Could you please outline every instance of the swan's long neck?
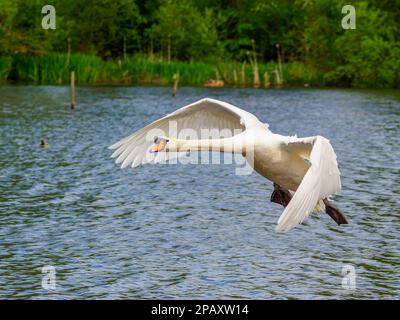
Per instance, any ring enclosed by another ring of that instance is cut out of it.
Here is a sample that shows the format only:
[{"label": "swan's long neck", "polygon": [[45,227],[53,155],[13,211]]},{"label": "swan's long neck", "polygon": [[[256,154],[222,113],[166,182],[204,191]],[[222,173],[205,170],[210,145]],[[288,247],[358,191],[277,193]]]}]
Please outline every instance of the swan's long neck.
[{"label": "swan's long neck", "polygon": [[191,140],[177,139],[173,139],[170,144],[175,144],[176,151],[180,152],[197,151],[213,151],[229,153],[242,153],[244,148],[243,142],[235,137],[229,137],[231,138],[215,139],[201,139],[199,140],[195,139]]}]

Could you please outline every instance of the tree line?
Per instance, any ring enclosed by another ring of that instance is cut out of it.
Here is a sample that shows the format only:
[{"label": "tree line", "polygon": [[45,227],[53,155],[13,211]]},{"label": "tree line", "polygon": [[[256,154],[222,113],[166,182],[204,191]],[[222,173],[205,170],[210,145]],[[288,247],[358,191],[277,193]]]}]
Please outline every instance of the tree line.
[{"label": "tree line", "polygon": [[[162,61],[168,63],[173,61],[215,63],[224,62],[250,62],[255,57],[260,63],[280,60],[284,63],[300,62],[323,73],[325,84],[338,86],[377,87],[400,87],[400,0],[375,0],[353,1],[331,0],[119,0],[0,0],[0,57],[12,57],[16,55],[43,56],[53,53],[65,53],[69,51],[97,56],[104,60],[131,58]],[[47,4],[53,5],[56,10],[56,30],[44,30],[41,25],[42,17],[41,8]],[[343,29],[341,22],[343,18],[342,9],[345,4],[352,4],[356,10],[356,29]]]}]

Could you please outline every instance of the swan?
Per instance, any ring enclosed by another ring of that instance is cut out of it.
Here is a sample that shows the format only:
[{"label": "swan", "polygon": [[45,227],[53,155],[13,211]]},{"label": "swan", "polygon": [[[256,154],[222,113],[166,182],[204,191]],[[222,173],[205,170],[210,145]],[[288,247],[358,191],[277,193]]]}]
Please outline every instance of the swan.
[{"label": "swan", "polygon": [[[268,124],[262,122],[254,115],[244,110],[225,102],[208,98],[204,98],[161,118],[108,147],[114,151],[111,157],[116,158],[115,162],[123,168],[128,166],[135,167],[148,163],[157,163],[178,159],[181,155],[191,151],[216,151],[243,155],[255,171],[274,183],[274,189],[270,201],[284,206],[284,210],[278,220],[275,229],[276,233],[287,231],[302,223],[304,219],[313,212],[325,211],[338,225],[347,223],[346,218],[334,204],[329,200],[330,196],[335,194],[341,190],[340,174],[335,153],[328,139],[321,136],[316,136],[301,138],[294,136],[283,136],[270,131]],[[201,139],[190,139],[182,138],[177,133],[186,129],[198,136],[202,130],[208,129],[220,131],[227,130],[234,133],[230,136]]]}]

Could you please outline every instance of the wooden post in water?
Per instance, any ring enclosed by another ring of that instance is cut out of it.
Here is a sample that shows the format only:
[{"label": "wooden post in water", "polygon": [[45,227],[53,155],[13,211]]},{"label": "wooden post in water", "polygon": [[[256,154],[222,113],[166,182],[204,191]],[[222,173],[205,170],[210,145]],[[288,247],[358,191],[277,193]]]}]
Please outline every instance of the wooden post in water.
[{"label": "wooden post in water", "polygon": [[177,92],[179,81],[179,72],[173,75],[175,76],[173,76],[174,82],[172,95],[173,96],[175,97]]},{"label": "wooden post in water", "polygon": [[71,71],[70,76],[70,91],[71,105],[71,109],[76,109],[75,91],[75,72],[73,71]]}]

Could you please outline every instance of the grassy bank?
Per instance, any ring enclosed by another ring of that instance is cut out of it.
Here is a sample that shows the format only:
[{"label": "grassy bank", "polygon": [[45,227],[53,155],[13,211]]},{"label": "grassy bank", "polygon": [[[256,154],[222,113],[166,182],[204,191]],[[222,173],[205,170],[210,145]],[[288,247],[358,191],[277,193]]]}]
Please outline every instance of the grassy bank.
[{"label": "grassy bank", "polygon": [[[70,69],[75,69],[77,84],[145,84],[172,85],[175,73],[179,73],[180,85],[188,85],[201,86],[211,80],[222,80],[225,85],[254,87],[254,69],[249,63],[231,62],[216,63],[214,64],[198,62],[171,62],[142,59],[111,60],[105,61],[95,56],[80,54],[71,55],[69,63],[67,54],[52,54],[44,56],[33,56],[17,55],[13,57],[0,57],[0,81],[14,81],[38,84],[64,84],[68,83]],[[274,86],[278,84],[280,76],[284,86],[302,86],[306,84],[313,86],[323,86],[323,74],[317,70],[298,62],[283,64],[280,69],[275,62],[264,64],[258,64],[260,87]]]}]

